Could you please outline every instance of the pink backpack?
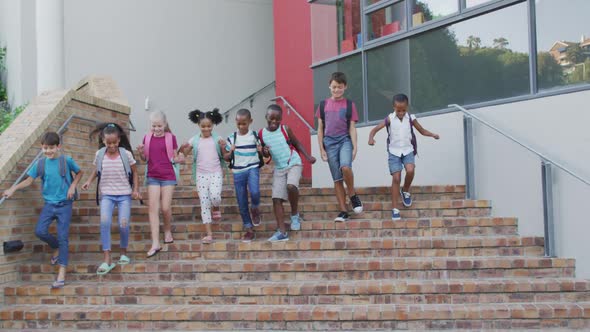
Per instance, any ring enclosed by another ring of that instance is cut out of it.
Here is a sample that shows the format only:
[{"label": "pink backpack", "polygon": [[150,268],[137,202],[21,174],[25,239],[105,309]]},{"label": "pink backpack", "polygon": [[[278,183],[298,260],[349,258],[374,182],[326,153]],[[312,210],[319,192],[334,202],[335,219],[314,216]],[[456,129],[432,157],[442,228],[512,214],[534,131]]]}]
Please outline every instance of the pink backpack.
[{"label": "pink backpack", "polygon": [[[175,174],[177,182],[181,181],[180,180],[180,165],[174,162],[173,136],[170,132],[166,132],[164,137],[165,141],[166,151],[168,158],[172,164]],[[147,162],[149,158],[150,145],[153,133],[149,132],[151,133],[144,135],[144,156],[146,160],[145,173],[145,178],[144,185],[147,181]]]}]

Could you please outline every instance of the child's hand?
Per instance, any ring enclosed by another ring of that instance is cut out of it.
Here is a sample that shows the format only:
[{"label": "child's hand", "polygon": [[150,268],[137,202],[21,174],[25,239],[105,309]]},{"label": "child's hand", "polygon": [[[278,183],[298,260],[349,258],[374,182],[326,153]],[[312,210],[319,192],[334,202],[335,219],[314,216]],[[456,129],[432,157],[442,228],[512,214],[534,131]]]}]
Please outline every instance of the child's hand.
[{"label": "child's hand", "polygon": [[327,162],[328,160],[327,154],[325,150],[322,150],[321,153],[321,157],[324,162]]},{"label": "child's hand", "polygon": [[89,189],[90,183],[91,182],[85,182],[81,187],[82,190],[85,191]]},{"label": "child's hand", "polygon": [[67,193],[67,199],[70,200],[74,198],[75,196],[76,187],[74,186],[70,186]]},{"label": "child's hand", "polygon": [[265,155],[269,155],[270,153],[270,147],[268,146],[264,146],[262,149],[263,154]]},{"label": "child's hand", "polygon": [[227,145],[227,141],[225,139],[221,138],[220,137],[218,143],[222,149],[226,149],[225,148]]},{"label": "child's hand", "polygon": [[186,142],[182,144],[180,148],[181,151],[185,151],[187,149],[191,147],[190,143]]},{"label": "child's hand", "polygon": [[141,193],[136,190],[135,189],[132,193],[132,198],[136,200],[141,200],[142,198],[142,197]]},{"label": "child's hand", "polygon": [[437,140],[441,137],[437,134],[433,134],[433,136],[432,137]]},{"label": "child's hand", "polygon": [[7,190],[3,193],[3,195],[2,196],[6,198],[10,198],[14,193],[16,191],[12,188],[11,188]]},{"label": "child's hand", "polygon": [[368,144],[371,146],[373,146],[375,143],[375,141],[373,137],[369,138]]},{"label": "child's hand", "polygon": [[312,156],[309,156],[311,157],[307,160],[311,163],[309,164],[314,164],[316,162],[316,158]]},{"label": "child's hand", "polygon": [[230,152],[234,152],[236,148],[235,144],[232,144],[230,148]]},{"label": "child's hand", "polygon": [[144,144],[139,144],[137,147],[138,152],[143,154],[144,148]]},{"label": "child's hand", "polygon": [[184,163],[185,161],[185,155],[181,152],[182,153],[178,153],[178,155],[174,158],[174,162],[177,163]]},{"label": "child's hand", "polygon": [[257,151],[261,153],[263,152],[263,148],[261,144],[258,144],[257,147]]}]

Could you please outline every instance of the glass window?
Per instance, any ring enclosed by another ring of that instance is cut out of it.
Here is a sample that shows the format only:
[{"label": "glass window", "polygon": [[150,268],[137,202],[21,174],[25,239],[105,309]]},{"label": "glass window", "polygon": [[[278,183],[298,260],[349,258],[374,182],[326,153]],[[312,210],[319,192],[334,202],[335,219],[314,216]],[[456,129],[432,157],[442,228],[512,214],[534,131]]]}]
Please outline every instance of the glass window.
[{"label": "glass window", "polygon": [[[314,83],[314,116],[320,101],[330,97],[329,84],[329,80],[333,72],[342,72],[346,75],[347,81],[347,89],[345,93],[345,97],[352,100],[355,104],[359,115],[359,122],[364,122],[363,101],[362,59],[360,53],[355,55],[317,67],[313,69]],[[316,121],[316,129],[317,127],[317,118]]]},{"label": "glass window", "polygon": [[466,0],[466,6],[467,8],[477,6],[485,3],[490,1],[492,0]]},{"label": "glass window", "polygon": [[345,53],[352,51],[360,47],[361,35],[361,19],[360,0],[322,0],[311,3],[312,54],[312,62],[317,62],[323,60]]},{"label": "glass window", "polygon": [[567,7],[575,10],[568,10],[567,20],[555,14],[563,11],[563,1],[555,0],[536,1],[537,45],[537,61],[538,85],[539,89],[548,89],[561,86],[585,83],[590,83],[590,26],[586,20],[587,13],[590,12],[590,2],[586,0],[571,0],[567,1]]},{"label": "glass window", "polygon": [[521,3],[516,5],[443,28],[424,33],[410,40],[410,78],[411,102],[415,112],[423,112],[446,108],[448,104],[455,103],[464,105],[521,95],[530,93],[529,52],[528,23],[526,3]]},{"label": "glass window", "polygon": [[366,5],[368,6],[376,3],[381,1],[383,0],[366,0]]},{"label": "glass window", "polygon": [[458,4],[457,0],[412,0],[412,26],[417,26],[423,23],[443,17],[453,13],[458,12]]},{"label": "glass window", "polygon": [[367,24],[367,33],[370,40],[396,33],[406,29],[405,10],[405,1],[401,1],[391,6],[380,9],[368,15]]},{"label": "glass window", "polygon": [[407,39],[402,41],[387,45],[367,52],[367,57],[368,97],[369,121],[384,119],[386,115],[392,112],[392,98],[395,94],[402,93],[410,95],[409,87],[410,77],[409,43]]}]

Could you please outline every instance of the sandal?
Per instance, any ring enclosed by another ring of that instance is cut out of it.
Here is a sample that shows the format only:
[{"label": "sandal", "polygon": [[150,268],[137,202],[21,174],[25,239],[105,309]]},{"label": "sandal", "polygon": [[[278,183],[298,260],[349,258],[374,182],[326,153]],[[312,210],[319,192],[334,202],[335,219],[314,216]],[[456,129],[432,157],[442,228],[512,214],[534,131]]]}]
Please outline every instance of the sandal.
[{"label": "sandal", "polygon": [[221,212],[220,210],[213,210],[212,213],[212,219],[215,221],[221,221],[222,217]]},{"label": "sandal", "polygon": [[172,238],[172,234],[170,234],[170,236],[171,240],[167,241],[166,239],[166,235],[164,239],[164,244],[170,244],[174,243],[174,239]]},{"label": "sandal", "polygon": [[147,258],[150,258],[154,256],[159,253],[162,249],[163,248],[159,248],[155,249],[149,249],[151,250],[147,252]]},{"label": "sandal", "polygon": [[104,262],[98,267],[97,271],[97,275],[104,275],[111,271],[115,266],[116,268],[116,264],[112,263],[110,265],[105,262]]},{"label": "sandal", "polygon": [[64,287],[65,285],[65,280],[55,280],[51,286],[51,289],[60,289]]},{"label": "sandal", "polygon": [[202,243],[205,244],[210,244],[214,241],[213,240],[212,236],[206,236],[202,238]]},{"label": "sandal", "polygon": [[120,265],[125,265],[130,263],[130,259],[129,257],[125,255],[121,255],[118,262],[116,263]]},{"label": "sandal", "polygon": [[56,265],[58,262],[58,258],[60,257],[56,256],[52,256],[50,259],[51,266],[52,265]]}]

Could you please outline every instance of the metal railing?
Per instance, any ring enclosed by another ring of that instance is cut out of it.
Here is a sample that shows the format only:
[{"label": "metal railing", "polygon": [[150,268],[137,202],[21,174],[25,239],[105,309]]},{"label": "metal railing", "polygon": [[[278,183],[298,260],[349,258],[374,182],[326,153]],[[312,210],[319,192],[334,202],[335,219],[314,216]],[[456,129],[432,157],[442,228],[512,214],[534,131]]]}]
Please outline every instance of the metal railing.
[{"label": "metal railing", "polygon": [[540,157],[541,161],[542,186],[543,196],[544,233],[545,249],[545,256],[550,257],[555,257],[555,239],[553,205],[552,166],[554,166],[560,169],[586,185],[590,186],[590,181],[584,178],[570,169],[539,151],[520,141],[511,135],[505,132],[474,114],[458,104],[452,104],[448,107],[454,107],[464,113],[463,121],[464,131],[465,164],[466,182],[466,197],[469,199],[475,199],[475,178],[473,126],[473,119],[474,119],[513,142]]},{"label": "metal railing", "polygon": [[229,108],[224,112],[222,114],[224,117],[240,105],[245,102],[249,100],[253,100],[255,98],[264,91],[274,86],[275,86],[276,82],[272,80],[272,82],[263,87],[245,98],[231,107]]},{"label": "metal railing", "polygon": [[[57,133],[60,137],[60,141],[62,136],[66,132],[71,121],[75,119],[91,122],[96,125],[97,121],[96,120],[83,117],[76,115],[71,115],[62,125],[58,130]],[[23,172],[17,179],[14,184],[17,184],[21,182],[31,168],[43,154],[43,151],[39,151],[33,160],[27,167]],[[6,199],[3,195],[0,199],[0,205],[2,205]],[[130,122],[131,128],[128,129],[132,130],[136,130]]]},{"label": "metal railing", "polygon": [[271,101],[276,101],[280,99],[287,108],[287,114],[289,114],[291,110],[292,111],[293,111],[298,118],[307,126],[311,133],[315,130],[312,125],[311,126],[296,109],[282,96],[278,96],[273,98],[272,97]]}]

